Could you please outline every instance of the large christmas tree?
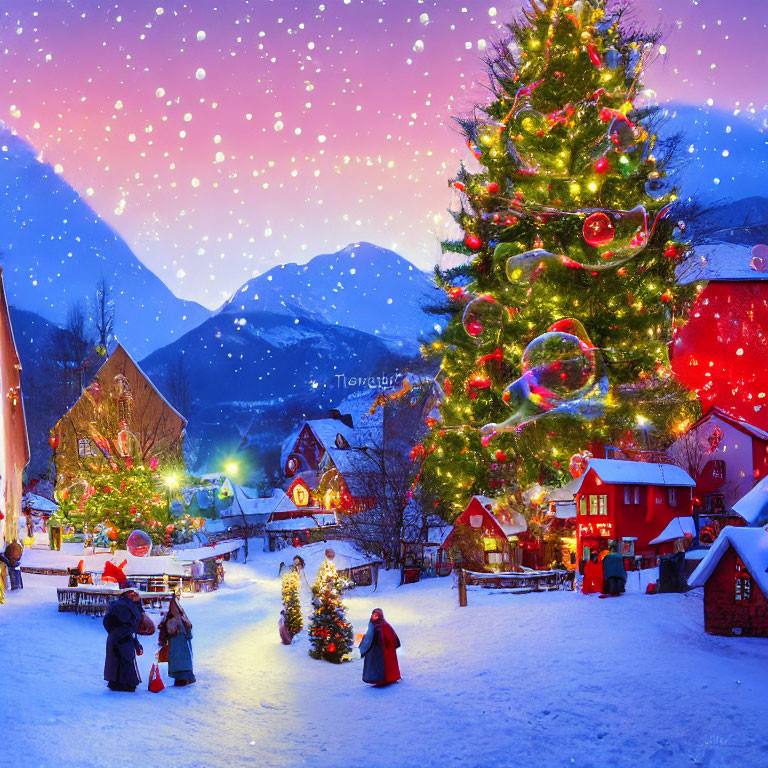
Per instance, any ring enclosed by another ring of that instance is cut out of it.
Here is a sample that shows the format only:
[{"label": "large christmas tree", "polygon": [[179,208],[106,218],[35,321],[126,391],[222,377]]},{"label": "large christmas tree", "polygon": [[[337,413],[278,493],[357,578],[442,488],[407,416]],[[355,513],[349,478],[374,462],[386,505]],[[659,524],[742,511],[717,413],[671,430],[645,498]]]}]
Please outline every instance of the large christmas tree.
[{"label": "large christmas tree", "polygon": [[476,162],[462,166],[452,183],[460,202],[453,214],[464,238],[444,244],[444,250],[467,258],[458,266],[436,273],[447,294],[453,317],[430,351],[443,357],[439,380],[443,390],[441,417],[424,445],[427,456],[423,480],[451,520],[475,492],[516,495],[536,482],[559,485],[566,477],[573,456],[608,445],[629,454],[663,448],[677,424],[696,413],[695,400],[670,377],[667,346],[690,305],[694,288],[675,284],[675,267],[685,250],[671,209],[676,193],[665,177],[666,156],[660,156],[653,130],[657,110],[639,104],[642,70],[656,39],[623,23],[621,11],[607,13],[605,0],[547,0],[542,4],[532,3],[488,61],[492,99],[460,123]]}]

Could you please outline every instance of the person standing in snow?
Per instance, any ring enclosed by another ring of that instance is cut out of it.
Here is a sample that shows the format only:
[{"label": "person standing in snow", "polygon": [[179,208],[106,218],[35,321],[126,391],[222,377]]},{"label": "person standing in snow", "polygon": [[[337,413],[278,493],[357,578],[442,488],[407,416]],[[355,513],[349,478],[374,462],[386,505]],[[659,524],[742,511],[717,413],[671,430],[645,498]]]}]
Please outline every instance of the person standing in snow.
[{"label": "person standing in snow", "polygon": [[603,593],[614,596],[619,595],[625,591],[625,585],[627,577],[622,557],[618,553],[615,545],[612,545],[609,554],[605,556],[602,563],[603,573]]},{"label": "person standing in snow", "polygon": [[362,678],[364,682],[373,684],[380,687],[396,682],[401,679],[396,649],[400,647],[400,640],[391,625],[385,620],[381,608],[376,608],[372,613],[367,632],[359,646],[361,656],[364,660],[363,674]]},{"label": "person standing in snow", "polygon": [[14,540],[6,546],[4,553],[0,554],[0,561],[7,565],[11,590],[22,589],[23,585],[20,566],[20,563],[23,552],[23,547],[18,540]]},{"label": "person standing in snow", "polygon": [[103,621],[103,625],[107,632],[106,651],[104,671],[104,679],[108,681],[108,686],[111,690],[133,692],[141,681],[135,656],[143,654],[143,649],[136,636],[142,618],[143,610],[138,592],[131,587],[123,590],[119,598],[111,603]]},{"label": "person standing in snow", "polygon": [[196,682],[193,667],[191,642],[192,636],[192,625],[175,594],[170,603],[168,611],[158,627],[159,631],[159,643],[161,647],[168,645],[168,674],[175,679],[174,686],[185,686]]}]

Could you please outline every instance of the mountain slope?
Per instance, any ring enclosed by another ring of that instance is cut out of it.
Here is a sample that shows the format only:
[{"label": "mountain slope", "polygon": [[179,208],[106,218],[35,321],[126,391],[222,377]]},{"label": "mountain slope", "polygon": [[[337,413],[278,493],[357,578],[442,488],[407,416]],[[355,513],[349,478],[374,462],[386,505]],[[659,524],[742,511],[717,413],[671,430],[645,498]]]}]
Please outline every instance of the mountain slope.
[{"label": "mountain slope", "polygon": [[125,243],[79,196],[49,165],[38,162],[30,146],[6,129],[0,129],[0,251],[8,300],[18,308],[36,312],[55,323],[63,323],[69,306],[79,300],[93,298],[97,281],[104,276],[112,287],[116,308],[115,334],[133,354],[144,355],[194,327],[211,314],[203,306],[176,298],[160,279],[140,262]]},{"label": "mountain slope", "polygon": [[294,316],[340,326],[347,326],[381,338],[393,349],[414,353],[418,346],[418,339],[432,333],[437,318],[424,312],[423,307],[440,303],[441,297],[430,277],[393,251],[366,242],[349,245],[336,253],[318,255],[306,264],[284,264],[248,281],[219,311],[225,315],[238,315],[255,311],[263,311]]},{"label": "mountain slope", "polygon": [[[316,319],[269,312],[252,312],[238,315],[223,313],[208,320],[170,345],[153,353],[140,364],[167,397],[189,418],[188,430],[195,468],[215,469],[226,454],[237,451],[255,416],[263,422],[259,461],[270,473],[277,469],[280,443],[303,415],[332,406],[357,387],[368,387],[368,377],[393,376],[409,362],[408,358],[395,354],[378,338],[354,329],[327,324]],[[189,391],[189,405],[181,404],[179,392]]]}]

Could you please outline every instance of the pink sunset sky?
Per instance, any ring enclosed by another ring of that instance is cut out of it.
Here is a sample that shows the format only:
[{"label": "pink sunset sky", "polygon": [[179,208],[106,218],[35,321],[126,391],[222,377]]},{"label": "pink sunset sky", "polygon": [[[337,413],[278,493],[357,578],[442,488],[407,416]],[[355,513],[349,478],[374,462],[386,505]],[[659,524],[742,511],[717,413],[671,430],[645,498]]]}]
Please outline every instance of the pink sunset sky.
[{"label": "pink sunset sky", "polygon": [[[1,14],[3,92],[0,119],[28,140],[176,293],[214,307],[250,277],[282,262],[302,261],[362,239],[393,249],[426,270],[437,261],[451,195],[446,183],[467,151],[450,120],[484,99],[483,51],[487,43],[499,37],[521,3],[468,0],[327,0],[323,2],[248,0],[111,0],[5,0]],[[635,16],[663,33],[663,49],[657,53],[645,80],[651,99],[713,106],[764,124],[768,99],[765,0],[636,0]]]}]

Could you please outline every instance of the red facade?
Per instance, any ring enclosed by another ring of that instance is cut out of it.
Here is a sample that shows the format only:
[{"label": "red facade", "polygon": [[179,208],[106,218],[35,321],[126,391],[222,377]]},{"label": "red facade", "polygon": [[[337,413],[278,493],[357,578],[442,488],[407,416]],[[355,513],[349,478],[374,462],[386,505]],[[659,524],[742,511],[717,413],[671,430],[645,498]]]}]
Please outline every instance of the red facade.
[{"label": "red facade", "polygon": [[634,555],[655,556],[655,551],[648,542],[660,534],[673,518],[692,515],[691,488],[683,486],[638,485],[630,483],[606,483],[599,477],[594,469],[589,469],[576,496],[578,552],[580,559],[585,557],[584,548],[589,547],[591,551],[607,549],[610,540],[620,541],[624,538],[634,537]]},{"label": "red facade", "polygon": [[18,538],[18,525],[22,500],[22,473],[29,459],[29,447],[21,391],[20,373],[21,368],[10,322],[10,318],[0,269],[0,418],[2,422],[0,433],[0,548],[5,549],[5,544]]},{"label": "red facade", "polygon": [[711,634],[768,637],[768,601],[757,583],[743,564],[733,546],[729,546],[712,573],[704,585],[704,612],[705,630]]},{"label": "red facade", "polygon": [[450,555],[460,557],[464,565],[472,570],[489,572],[500,571],[508,571],[515,563],[514,551],[516,547],[511,544],[499,521],[494,514],[485,508],[478,497],[473,497],[466,508],[455,521],[454,527],[442,545],[442,549]]}]

